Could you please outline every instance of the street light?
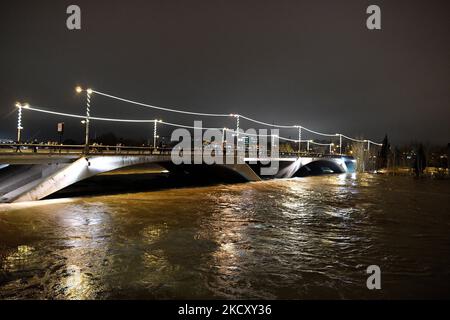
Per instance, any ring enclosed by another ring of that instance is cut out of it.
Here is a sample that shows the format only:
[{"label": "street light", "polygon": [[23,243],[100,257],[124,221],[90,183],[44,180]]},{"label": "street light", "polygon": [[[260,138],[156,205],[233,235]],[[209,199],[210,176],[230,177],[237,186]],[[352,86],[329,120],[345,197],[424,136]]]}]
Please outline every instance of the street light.
[{"label": "street light", "polygon": [[367,150],[369,153],[370,149],[370,140],[364,140],[364,142],[367,142]]},{"label": "street light", "polygon": [[225,126],[222,131],[222,145],[224,145],[225,141],[225,134],[227,133],[224,133],[228,130]]},{"label": "street light", "polygon": [[342,155],[343,154],[342,149],[342,134],[337,133],[334,135],[339,136],[339,153]]},{"label": "street light", "polygon": [[239,128],[239,124],[240,118],[239,114],[232,114],[234,113],[228,115],[231,117],[237,118],[236,119],[236,129],[234,134],[232,135],[237,137],[236,140],[237,138],[236,143],[238,140]]},{"label": "street light", "polygon": [[310,143],[314,142],[312,141],[314,140],[308,140],[307,143],[307,150],[309,154],[310,148]]},{"label": "street light", "polygon": [[301,129],[303,128],[299,125],[294,126],[298,128],[298,153],[302,152],[301,151],[301,140],[302,134]]},{"label": "street light", "polygon": [[[89,88],[85,90],[86,92],[86,111],[85,130],[85,154],[89,154],[89,133],[90,113],[91,95],[93,92],[93,90]],[[77,93],[81,93],[83,91],[82,87],[78,86],[74,89]]]},{"label": "street light", "polygon": [[158,137],[159,139],[159,135],[157,135],[157,125],[158,121],[160,123],[163,121],[160,119],[156,119],[154,120],[154,124],[153,141],[153,147],[156,151],[156,141]]},{"label": "street light", "polygon": [[18,114],[17,131],[17,143],[20,143],[21,135],[21,130],[23,129],[22,124],[22,108],[28,108],[29,106],[27,103],[23,105],[21,103],[17,102],[15,105],[18,109]]}]

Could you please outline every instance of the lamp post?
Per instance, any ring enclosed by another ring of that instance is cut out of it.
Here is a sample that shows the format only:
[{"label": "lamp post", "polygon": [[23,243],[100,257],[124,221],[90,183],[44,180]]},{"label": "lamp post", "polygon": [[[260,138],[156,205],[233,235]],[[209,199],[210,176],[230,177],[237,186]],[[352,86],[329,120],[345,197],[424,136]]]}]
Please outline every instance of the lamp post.
[{"label": "lamp post", "polygon": [[339,135],[339,153],[342,155],[343,154],[342,149],[342,134],[336,134]]},{"label": "lamp post", "polygon": [[[84,149],[85,154],[89,154],[89,132],[90,116],[91,98],[91,94],[93,93],[92,89],[89,88],[85,90],[86,92],[86,111],[85,130],[85,151]],[[76,92],[80,94],[83,90],[80,86],[76,87]]]},{"label": "lamp post", "polygon": [[224,146],[225,142],[225,137],[227,129],[225,126],[222,131],[222,146]]},{"label": "lamp post", "polygon": [[234,115],[236,119],[236,147],[240,146],[239,145],[239,136],[240,120],[240,116],[238,115]]},{"label": "lamp post", "polygon": [[270,151],[271,151],[270,157],[275,156],[273,155],[272,154],[272,150],[278,150],[280,149],[275,146],[277,146],[276,144],[276,140],[274,140],[279,138],[277,134],[271,134],[271,147]]},{"label": "lamp post", "polygon": [[162,122],[162,120],[158,120],[156,119],[154,120],[154,124],[153,141],[153,147],[155,151],[157,147],[156,142],[157,142],[157,138],[159,138],[159,136],[157,134],[157,124],[158,122]]},{"label": "lamp post", "polygon": [[23,129],[22,124],[22,107],[26,107],[29,105],[27,104],[23,105],[19,103],[16,103],[16,107],[18,108],[18,114],[17,131],[17,143],[20,143],[21,137],[21,130]]},{"label": "lamp post", "polygon": [[367,152],[368,166],[370,166],[371,162],[370,147],[370,145],[371,141],[369,140],[367,140]]}]

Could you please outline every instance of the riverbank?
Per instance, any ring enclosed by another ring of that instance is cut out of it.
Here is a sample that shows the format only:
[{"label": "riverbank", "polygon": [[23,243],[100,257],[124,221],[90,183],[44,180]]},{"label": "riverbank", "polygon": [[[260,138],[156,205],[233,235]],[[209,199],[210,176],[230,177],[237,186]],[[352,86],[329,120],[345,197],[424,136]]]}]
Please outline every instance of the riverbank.
[{"label": "riverbank", "polygon": [[[419,176],[423,178],[444,179],[450,179],[450,173],[448,168],[426,167],[424,172]],[[388,175],[405,176],[416,176],[413,168],[405,167],[393,167],[395,168],[381,169],[376,171],[375,173],[380,174]]]}]

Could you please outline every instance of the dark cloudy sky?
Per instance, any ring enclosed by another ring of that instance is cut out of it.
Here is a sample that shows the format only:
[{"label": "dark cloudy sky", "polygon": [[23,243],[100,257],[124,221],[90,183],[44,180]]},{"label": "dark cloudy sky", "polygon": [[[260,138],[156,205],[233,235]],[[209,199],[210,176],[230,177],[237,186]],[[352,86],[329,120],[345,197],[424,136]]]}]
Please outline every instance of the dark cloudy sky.
[{"label": "dark cloudy sky", "polygon": [[[166,107],[177,106],[185,110],[245,114],[267,122],[299,124],[321,131],[367,137],[380,141],[386,132],[394,142],[402,143],[414,140],[437,143],[450,143],[450,44],[449,1],[431,0],[427,1],[297,0],[286,1],[210,0],[158,1],[152,0],[106,1],[16,0],[2,3],[0,13],[0,138],[15,137],[16,116],[13,105],[15,101],[26,101],[34,105],[74,113],[84,113],[84,99],[75,94],[74,87],[78,84],[120,96]],[[161,118],[167,121],[190,124],[196,119],[127,105],[96,96],[93,100],[92,116]],[[83,138],[80,121],[26,112],[24,116],[25,138],[55,137],[56,121],[66,121],[67,137]],[[93,123],[93,135],[113,131],[120,135],[148,138],[152,133],[151,125],[116,125]],[[82,12],[82,31],[69,31],[66,27],[66,7],[71,4],[80,5]],[[382,31],[369,31],[366,27],[366,7],[371,4],[380,5],[382,12]],[[230,119],[220,124],[216,119],[204,118],[204,126],[234,126]],[[251,127],[251,123],[242,122],[242,127]],[[282,134],[296,136],[295,131]]]}]

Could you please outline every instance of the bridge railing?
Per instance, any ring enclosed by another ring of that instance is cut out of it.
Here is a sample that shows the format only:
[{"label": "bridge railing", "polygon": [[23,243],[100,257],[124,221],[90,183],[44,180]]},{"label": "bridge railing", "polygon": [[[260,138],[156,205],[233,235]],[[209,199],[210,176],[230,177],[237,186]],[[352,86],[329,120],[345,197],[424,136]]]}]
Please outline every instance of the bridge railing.
[{"label": "bridge railing", "polygon": [[[40,144],[24,143],[22,144],[0,144],[0,154],[8,153],[9,154],[15,153],[22,154],[20,153],[29,154],[81,154],[86,153],[86,145],[68,145],[46,144]],[[146,146],[139,147],[137,146],[113,145],[103,145],[91,144],[87,150],[89,154],[166,154],[170,154],[172,148],[157,148]]]},{"label": "bridge railing", "polygon": [[[38,143],[37,144],[29,143],[4,143],[0,145],[0,154],[36,154],[59,155],[81,155],[86,153],[90,154],[103,155],[170,155],[174,148],[157,148],[150,146],[137,146],[115,145],[105,145],[95,144],[89,145],[87,151],[85,145],[66,145]],[[279,152],[277,156],[282,158],[293,157],[341,157],[345,155],[333,154],[317,153],[302,151],[304,152]],[[189,152],[193,155],[204,152],[204,147],[200,150],[194,149]],[[215,152],[221,151],[223,154],[231,151],[224,148]],[[235,148],[231,150],[232,154],[238,154],[238,150]],[[245,150],[245,156],[251,156],[248,150]],[[266,151],[267,157],[271,157],[270,150]]]}]

